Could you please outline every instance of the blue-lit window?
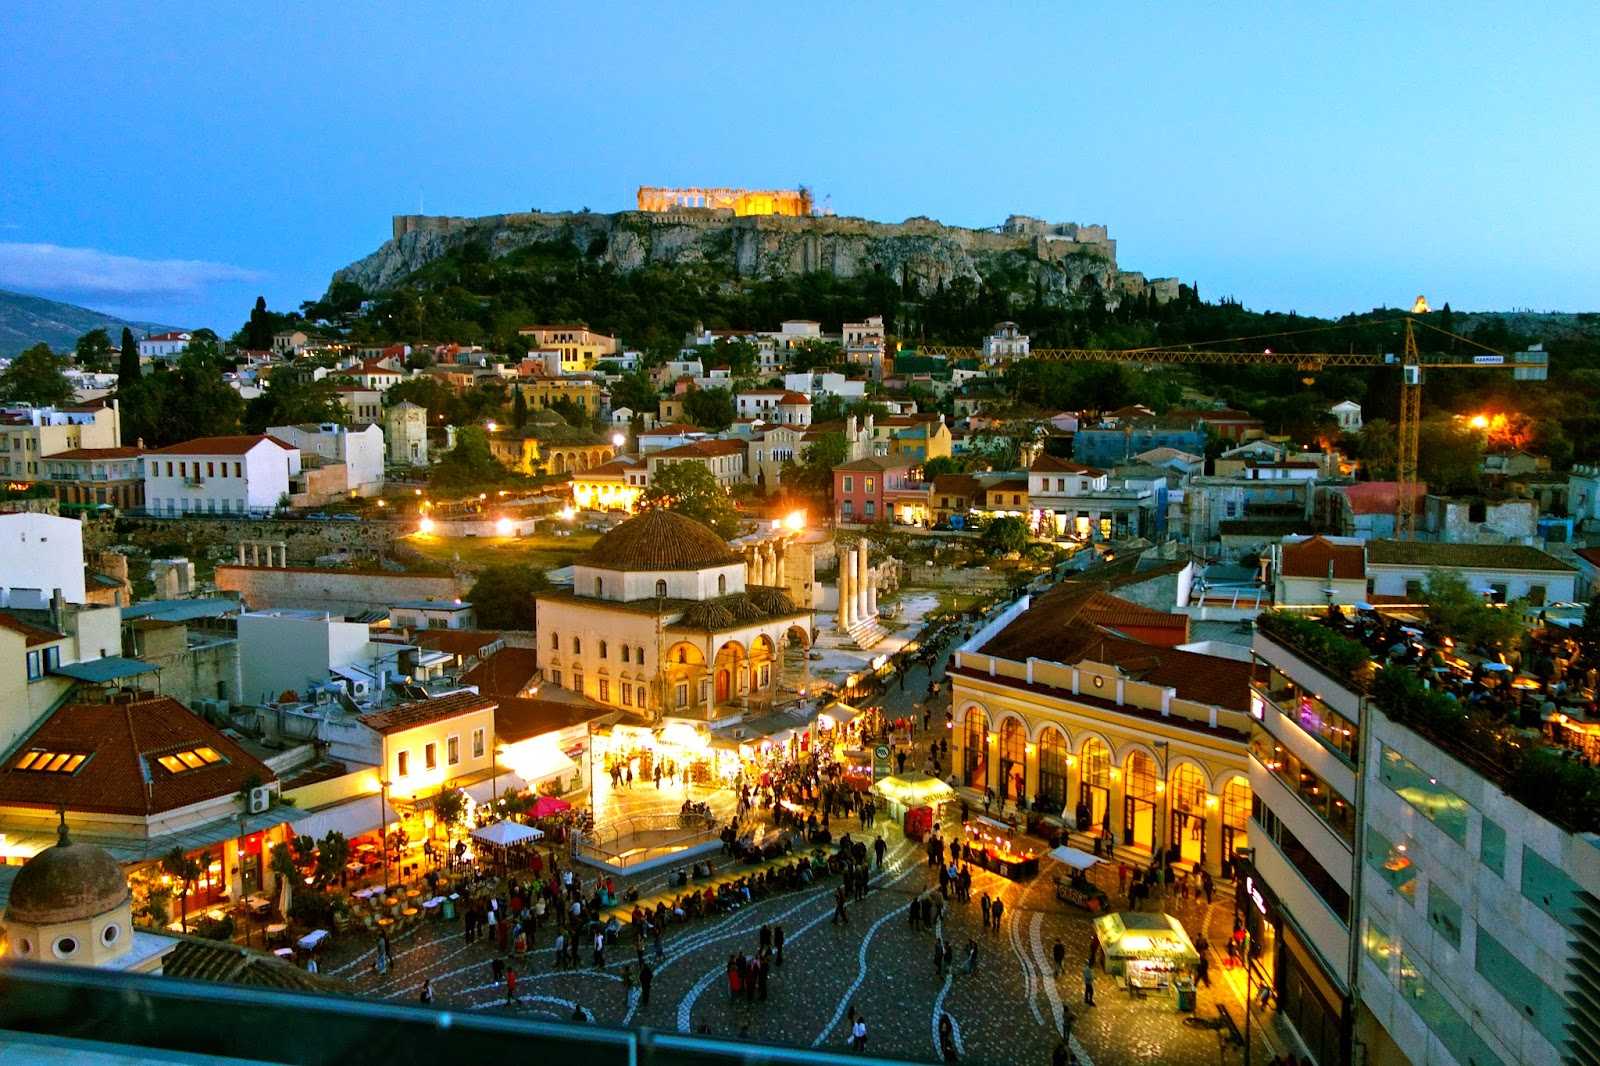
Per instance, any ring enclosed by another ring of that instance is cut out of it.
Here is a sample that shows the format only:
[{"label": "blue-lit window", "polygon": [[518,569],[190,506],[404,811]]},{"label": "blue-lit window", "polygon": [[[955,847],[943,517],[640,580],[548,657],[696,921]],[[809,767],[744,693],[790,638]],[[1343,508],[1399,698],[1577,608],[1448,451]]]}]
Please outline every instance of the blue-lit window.
[{"label": "blue-lit window", "polygon": [[1463,798],[1444,786],[1420,767],[1387,745],[1382,745],[1379,770],[1382,782],[1408,803],[1420,814],[1462,846],[1466,843],[1469,805]]}]

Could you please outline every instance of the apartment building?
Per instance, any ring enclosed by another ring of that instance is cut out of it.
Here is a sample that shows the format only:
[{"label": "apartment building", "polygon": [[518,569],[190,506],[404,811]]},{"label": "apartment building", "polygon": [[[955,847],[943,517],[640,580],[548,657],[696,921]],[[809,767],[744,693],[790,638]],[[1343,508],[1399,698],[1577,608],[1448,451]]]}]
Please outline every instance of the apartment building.
[{"label": "apartment building", "polygon": [[265,513],[275,508],[290,491],[290,480],[301,473],[300,449],[270,435],[241,435],[200,438],[143,453],[146,509],[166,514],[232,514]]},{"label": "apartment building", "polygon": [[113,404],[60,407],[34,407],[27,405],[8,405],[0,408],[0,476],[10,481],[29,483],[49,479],[46,457],[71,450],[87,448],[97,449],[121,447],[119,408]]}]

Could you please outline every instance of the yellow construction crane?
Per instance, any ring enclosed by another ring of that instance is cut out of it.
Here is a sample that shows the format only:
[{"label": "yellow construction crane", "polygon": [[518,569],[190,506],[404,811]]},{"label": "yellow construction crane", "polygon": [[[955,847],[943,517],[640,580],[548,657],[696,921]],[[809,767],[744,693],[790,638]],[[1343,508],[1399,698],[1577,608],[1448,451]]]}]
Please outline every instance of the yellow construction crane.
[{"label": "yellow construction crane", "polygon": [[[1415,339],[1416,316],[1430,311],[1424,298],[1420,295],[1404,322],[1404,346],[1401,354],[1310,352],[1280,353],[1268,349],[1261,351],[1223,350],[1188,345],[1129,349],[1058,348],[1030,349],[1030,358],[1068,362],[1161,365],[1219,364],[1276,366],[1314,373],[1331,368],[1379,368],[1397,365],[1401,371],[1398,439],[1396,537],[1410,540],[1415,534],[1419,429],[1421,418],[1421,391],[1426,370],[1479,369],[1526,370],[1537,380],[1543,380],[1546,367],[1543,363],[1518,363],[1503,353],[1422,322],[1428,328],[1484,351],[1469,361],[1422,358]],[[968,346],[917,345],[916,353],[954,358],[982,358],[982,350]],[[1264,336],[1203,343],[1234,343],[1246,340],[1268,339]],[[1321,332],[1342,327],[1334,326],[1300,332]]]}]

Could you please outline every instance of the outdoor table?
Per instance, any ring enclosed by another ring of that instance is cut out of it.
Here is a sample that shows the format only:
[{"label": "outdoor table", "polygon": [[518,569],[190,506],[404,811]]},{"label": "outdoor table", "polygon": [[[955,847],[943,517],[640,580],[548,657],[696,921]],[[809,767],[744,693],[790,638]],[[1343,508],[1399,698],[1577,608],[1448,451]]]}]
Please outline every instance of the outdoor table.
[{"label": "outdoor table", "polygon": [[330,935],[327,930],[319,928],[311,931],[300,938],[297,942],[299,947],[306,951],[313,951]]},{"label": "outdoor table", "polygon": [[271,905],[267,898],[260,896],[252,896],[247,898],[245,902],[251,913],[259,915],[268,911]]},{"label": "outdoor table", "polygon": [[384,897],[383,902],[385,906],[395,906],[399,901],[399,897],[392,895]]},{"label": "outdoor table", "polygon": [[357,861],[353,861],[346,864],[345,868],[351,875],[359,876],[365,872],[365,865],[361,862]]},{"label": "outdoor table", "polygon": [[442,897],[435,897],[422,902],[421,907],[426,912],[428,917],[435,918],[440,916],[440,911],[439,909],[444,901]]},{"label": "outdoor table", "polygon": [[288,924],[279,922],[267,925],[265,929],[265,933],[269,942],[286,934]]},{"label": "outdoor table", "polygon": [[413,900],[420,897],[421,893],[419,889],[415,888],[410,888],[405,891],[405,898]]},{"label": "outdoor table", "polygon": [[394,925],[394,919],[388,916],[378,917],[377,922],[378,926],[382,928],[387,928]]},{"label": "outdoor table", "polygon": [[403,916],[408,917],[415,917],[418,913],[418,908],[411,906],[406,906],[402,912]]},{"label": "outdoor table", "polygon": [[274,949],[273,954],[278,957],[287,960],[293,959],[294,955],[294,951],[286,947]]},{"label": "outdoor table", "polygon": [[382,894],[382,889],[377,887],[370,887],[357,890],[352,894],[355,898],[363,900],[370,900],[373,896]]}]

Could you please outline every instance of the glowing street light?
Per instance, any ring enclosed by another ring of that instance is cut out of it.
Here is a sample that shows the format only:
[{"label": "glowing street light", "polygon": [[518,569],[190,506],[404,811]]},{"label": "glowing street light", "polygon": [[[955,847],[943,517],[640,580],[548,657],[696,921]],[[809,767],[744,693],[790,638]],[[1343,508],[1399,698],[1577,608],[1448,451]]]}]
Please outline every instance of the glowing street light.
[{"label": "glowing street light", "polygon": [[434,520],[425,516],[419,520],[418,531],[423,534],[429,534],[433,533],[435,526]]},{"label": "glowing street light", "polygon": [[502,517],[496,521],[495,526],[497,535],[504,537],[508,537],[512,535],[514,527],[510,518]]},{"label": "glowing street light", "polygon": [[626,437],[621,431],[613,434],[611,440],[615,448],[621,449],[626,444]]},{"label": "glowing street light", "polygon": [[498,427],[497,422],[491,420],[486,423],[486,429],[491,433],[497,432]]},{"label": "glowing street light", "polygon": [[798,532],[805,528],[806,520],[806,513],[802,510],[796,510],[787,515],[783,521],[784,526],[791,531]]}]

